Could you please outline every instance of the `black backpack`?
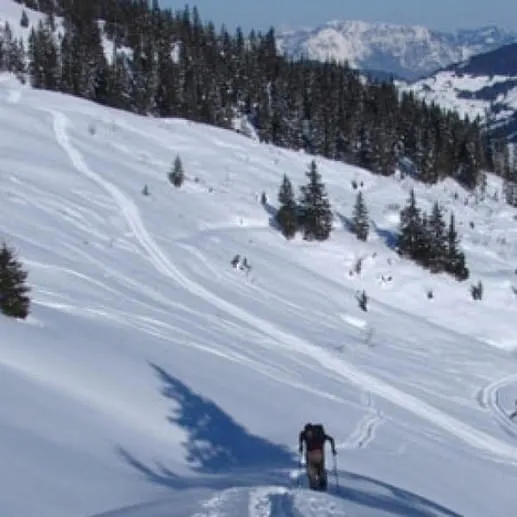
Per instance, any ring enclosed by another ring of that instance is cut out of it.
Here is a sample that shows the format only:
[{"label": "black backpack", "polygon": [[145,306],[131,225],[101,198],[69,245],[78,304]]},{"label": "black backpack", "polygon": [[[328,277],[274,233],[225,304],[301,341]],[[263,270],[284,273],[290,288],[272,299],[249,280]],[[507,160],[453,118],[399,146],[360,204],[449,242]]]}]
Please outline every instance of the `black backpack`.
[{"label": "black backpack", "polygon": [[312,434],[311,441],[318,444],[323,445],[325,442],[325,438],[326,434],[325,433],[324,426],[321,424],[313,424],[312,427]]}]

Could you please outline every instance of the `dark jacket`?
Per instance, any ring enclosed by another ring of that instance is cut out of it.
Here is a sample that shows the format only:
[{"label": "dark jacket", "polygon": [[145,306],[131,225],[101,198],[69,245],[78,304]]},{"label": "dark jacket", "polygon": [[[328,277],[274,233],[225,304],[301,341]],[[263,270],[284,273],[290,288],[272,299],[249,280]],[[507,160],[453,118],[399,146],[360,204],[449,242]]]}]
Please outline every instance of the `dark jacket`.
[{"label": "dark jacket", "polygon": [[312,435],[314,436],[309,437],[307,431],[302,430],[299,435],[299,448],[300,454],[303,450],[303,444],[305,443],[306,452],[314,450],[324,450],[325,441],[329,441],[331,445],[332,454],[336,455],[335,443],[334,438],[329,435],[325,433],[322,438]]}]

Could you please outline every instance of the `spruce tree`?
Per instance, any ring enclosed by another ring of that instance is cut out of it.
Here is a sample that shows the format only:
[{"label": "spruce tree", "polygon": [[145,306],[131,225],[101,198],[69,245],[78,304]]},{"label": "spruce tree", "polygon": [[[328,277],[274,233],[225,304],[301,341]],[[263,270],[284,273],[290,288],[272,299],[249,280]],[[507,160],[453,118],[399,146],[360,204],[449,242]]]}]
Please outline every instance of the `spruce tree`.
[{"label": "spruce tree", "polygon": [[23,268],[22,264],[17,259],[13,250],[3,243],[0,252],[0,308],[3,314],[10,317],[24,319],[28,316],[30,308],[30,299],[28,295],[30,288],[26,285],[26,281],[28,274]]},{"label": "spruce tree", "polygon": [[175,159],[173,167],[168,176],[171,183],[177,188],[181,187],[184,181],[185,177],[183,167],[180,156],[178,154]]},{"label": "spruce tree", "polygon": [[303,229],[303,240],[315,240],[322,241],[328,239],[332,230],[332,219],[333,217],[330,203],[327,195],[325,186],[319,173],[317,167],[315,160],[312,160],[309,170],[306,173],[309,183],[301,187],[300,210],[300,223]]},{"label": "spruce tree", "polygon": [[20,23],[21,27],[26,28],[28,28],[30,23],[28,16],[25,10],[23,10],[22,13]]},{"label": "spruce tree", "polygon": [[454,214],[451,214],[448,228],[446,238],[445,269],[448,273],[452,274],[457,280],[462,281],[469,277],[469,270],[466,264],[465,254],[459,249],[459,238],[455,226],[455,221]]},{"label": "spruce tree", "polygon": [[414,259],[418,258],[422,251],[424,244],[424,232],[421,212],[417,206],[415,194],[412,188],[410,192],[410,197],[406,206],[401,210],[398,242],[397,246],[399,254]]},{"label": "spruce tree", "polygon": [[292,185],[288,177],[284,174],[282,185],[279,190],[278,199],[280,206],[278,211],[275,216],[275,219],[280,228],[283,235],[288,239],[294,237],[298,229],[298,210]]},{"label": "spruce tree", "polygon": [[506,203],[514,207],[517,207],[517,142],[512,145],[512,159],[508,160],[508,164],[505,168],[503,179],[504,179],[503,188]]},{"label": "spruce tree", "polygon": [[354,207],[352,219],[352,231],[356,236],[359,240],[366,241],[368,237],[369,230],[369,226],[368,211],[364,199],[364,197],[361,191],[359,191],[356,197],[356,201]]},{"label": "spruce tree", "polygon": [[426,266],[430,268],[434,272],[444,271],[445,265],[446,245],[445,224],[442,210],[438,202],[435,202],[425,228],[429,244],[429,248],[427,256],[423,257]]}]

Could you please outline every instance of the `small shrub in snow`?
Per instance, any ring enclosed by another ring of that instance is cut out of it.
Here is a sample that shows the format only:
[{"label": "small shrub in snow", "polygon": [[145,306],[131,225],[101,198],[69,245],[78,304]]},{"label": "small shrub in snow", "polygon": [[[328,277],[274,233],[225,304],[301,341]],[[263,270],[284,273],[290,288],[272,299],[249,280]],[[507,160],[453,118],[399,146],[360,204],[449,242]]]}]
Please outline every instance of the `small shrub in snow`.
[{"label": "small shrub in snow", "polygon": [[169,173],[168,177],[170,182],[177,188],[181,187],[184,181],[185,177],[182,163],[179,155],[177,155],[174,162],[173,169]]},{"label": "small shrub in snow", "polygon": [[244,257],[242,263],[241,261],[240,269],[246,272],[246,276],[249,272],[251,272],[252,267],[251,266],[248,262],[247,257]]},{"label": "small shrub in snow", "polygon": [[357,294],[356,297],[359,306],[362,311],[367,312],[368,297],[364,289],[362,292]]},{"label": "small shrub in snow", "polygon": [[0,250],[0,308],[3,314],[9,317],[24,319],[28,316],[30,307],[30,299],[28,295],[30,289],[26,284],[28,273],[24,271],[21,263],[17,260],[14,250],[10,249],[4,242]]},{"label": "small shrub in snow", "polygon": [[238,269],[242,271],[245,271],[247,276],[251,271],[252,267],[251,266],[248,262],[247,257],[243,256],[241,258],[240,254],[236,254],[238,255],[235,255],[231,262],[231,265],[235,268],[233,269]]},{"label": "small shrub in snow", "polygon": [[354,268],[354,272],[358,275],[360,275],[362,271],[363,259],[364,258],[359,258],[355,263]]},{"label": "small shrub in snow", "polygon": [[483,294],[483,285],[481,281],[479,281],[476,285],[472,285],[471,288],[471,294],[473,299],[476,300],[482,300]]}]

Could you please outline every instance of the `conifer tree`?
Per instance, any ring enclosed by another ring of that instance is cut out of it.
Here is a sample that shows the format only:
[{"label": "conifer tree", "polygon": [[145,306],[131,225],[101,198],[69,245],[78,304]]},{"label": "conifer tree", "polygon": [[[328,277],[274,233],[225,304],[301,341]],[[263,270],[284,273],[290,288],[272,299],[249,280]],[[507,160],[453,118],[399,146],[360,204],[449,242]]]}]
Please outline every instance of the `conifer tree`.
[{"label": "conifer tree", "polygon": [[459,240],[455,225],[455,221],[454,214],[451,214],[448,227],[446,238],[445,271],[453,275],[456,279],[461,281],[467,279],[469,276],[469,270],[466,264],[465,254],[459,249]]},{"label": "conifer tree", "polygon": [[280,228],[283,235],[288,239],[294,237],[298,229],[298,210],[292,185],[288,177],[284,174],[282,185],[279,190],[278,199],[280,206],[278,211],[275,216],[276,221]]},{"label": "conifer tree", "polygon": [[21,27],[26,28],[29,26],[29,19],[27,14],[25,10],[23,10],[20,22]]},{"label": "conifer tree", "polygon": [[0,250],[0,308],[3,314],[10,317],[24,319],[28,316],[30,308],[30,299],[28,295],[30,288],[26,285],[26,281],[28,274],[23,268],[22,264],[17,259],[14,250],[8,247],[4,242]]},{"label": "conifer tree", "polygon": [[364,196],[360,190],[357,194],[353,212],[352,221],[352,232],[356,235],[359,240],[366,241],[368,237],[369,230],[369,226],[368,211],[364,200]]},{"label": "conifer tree", "polygon": [[325,186],[319,173],[317,167],[315,160],[312,160],[309,170],[305,173],[308,179],[308,184],[301,187],[300,210],[300,222],[303,229],[303,236],[304,240],[315,240],[322,241],[329,238],[332,230],[332,219],[333,217],[330,203],[327,195]]},{"label": "conifer tree", "polygon": [[504,179],[503,188],[506,203],[514,207],[517,207],[517,143],[512,143],[512,157],[505,168],[503,179]]},{"label": "conifer tree", "polygon": [[169,173],[169,179],[172,184],[177,188],[181,187],[184,181],[185,177],[182,163],[181,159],[179,155],[177,155],[174,162],[172,170]]},{"label": "conifer tree", "polygon": [[434,272],[439,272],[444,270],[445,266],[446,243],[445,226],[442,210],[438,202],[435,202],[430,215],[425,226],[426,237],[429,244],[429,247],[426,254],[423,258],[425,266],[429,267]]},{"label": "conifer tree", "polygon": [[415,191],[411,189],[409,199],[407,205],[401,210],[398,242],[397,246],[399,254],[413,259],[417,259],[424,245],[424,233],[422,217],[420,210],[417,206],[416,202]]}]

